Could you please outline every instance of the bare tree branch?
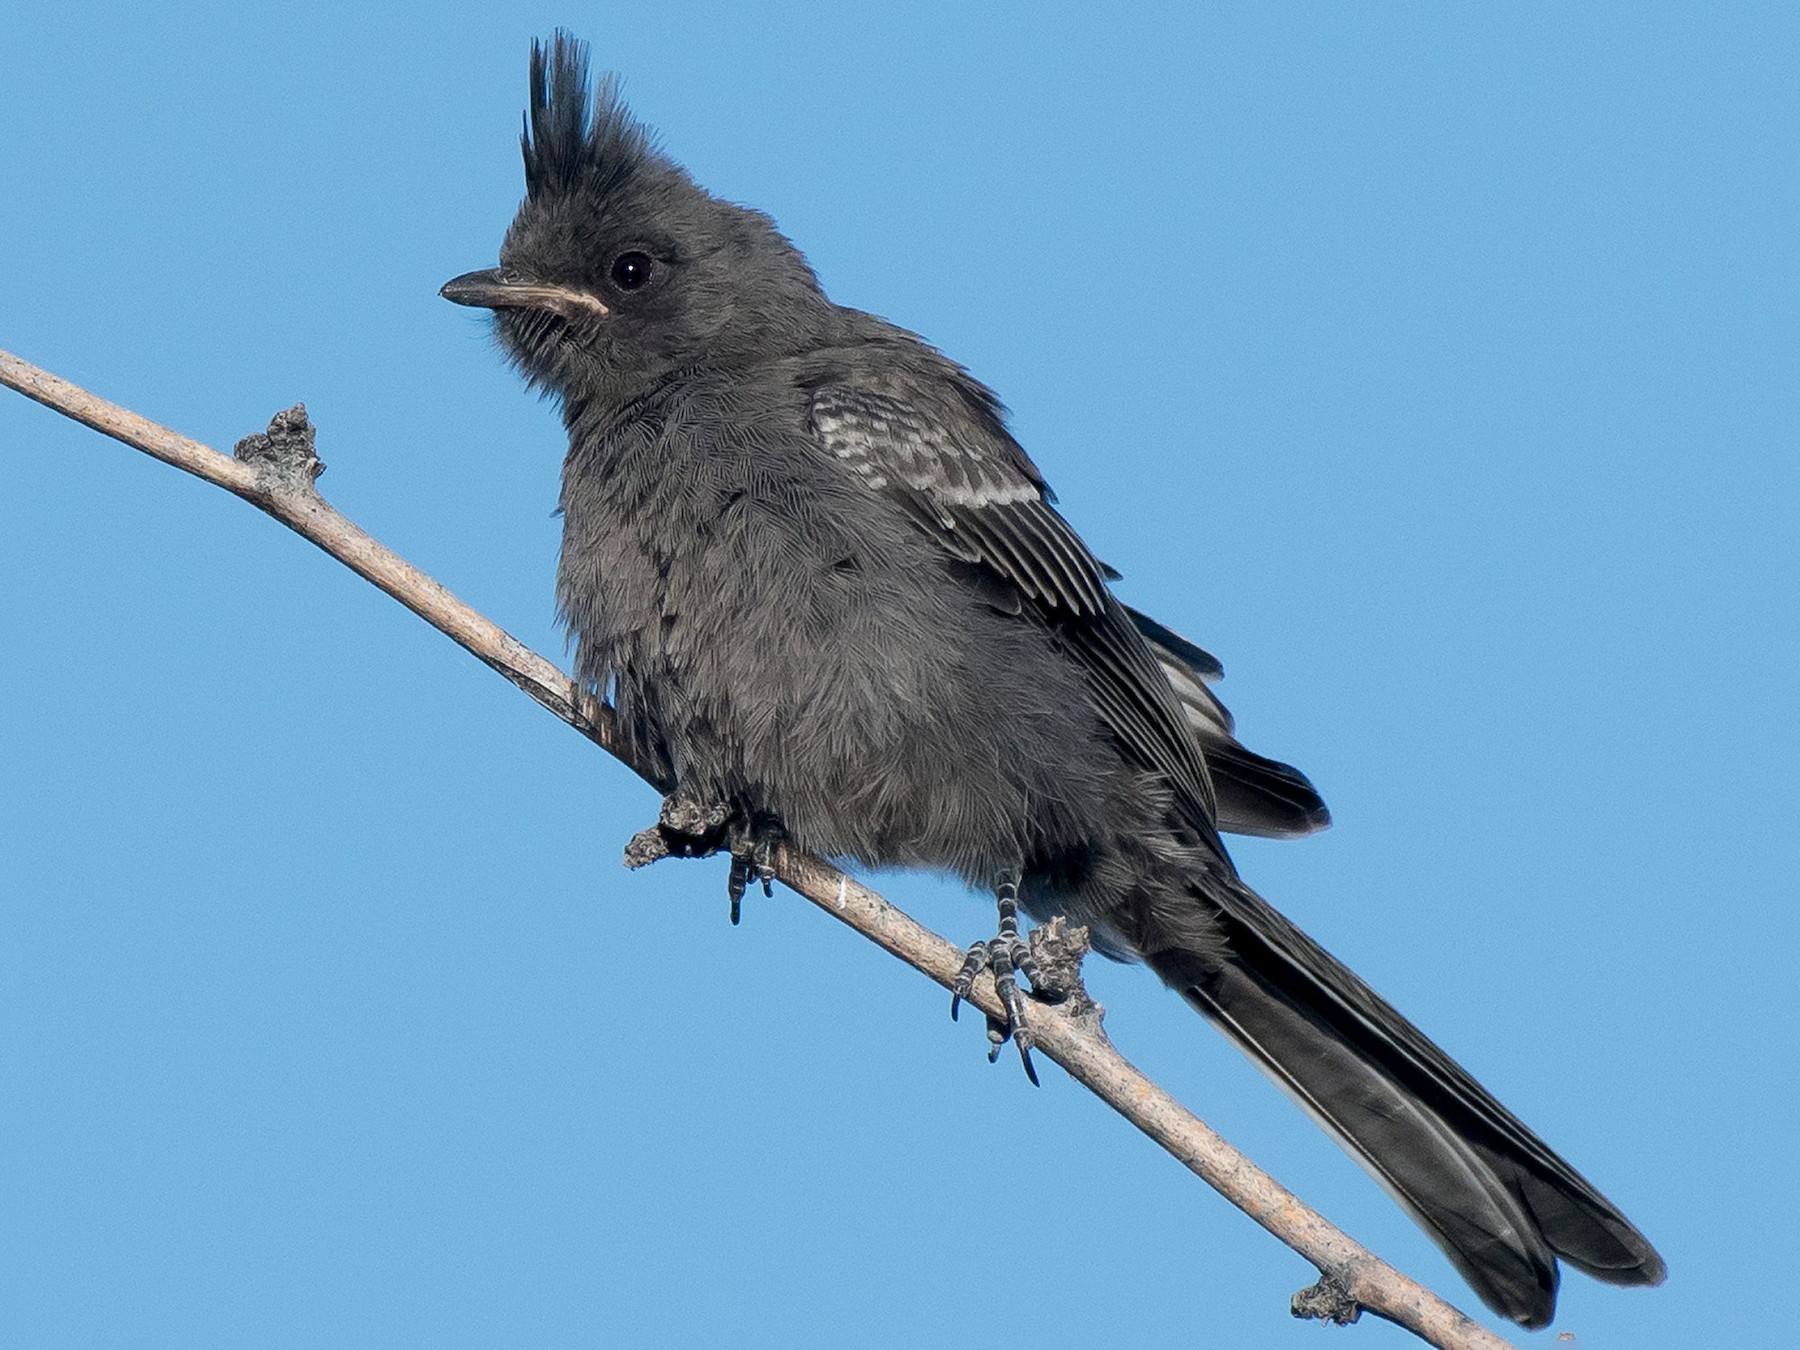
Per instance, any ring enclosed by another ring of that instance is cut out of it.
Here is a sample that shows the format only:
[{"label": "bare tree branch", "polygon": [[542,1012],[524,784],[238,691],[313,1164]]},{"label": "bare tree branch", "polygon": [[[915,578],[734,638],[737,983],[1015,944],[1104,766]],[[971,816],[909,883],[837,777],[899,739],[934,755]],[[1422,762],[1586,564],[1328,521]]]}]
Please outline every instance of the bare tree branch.
[{"label": "bare tree branch", "polygon": [[[568,676],[337,512],[312,484],[323,467],[312,452],[312,429],[301,407],[275,417],[267,433],[240,442],[236,457],[226,456],[0,351],[0,382],[64,415],[242,497],[295,531],[409,608],[662,791],[670,787],[630,759],[608,708],[581,692]],[[1034,1045],[1241,1210],[1317,1267],[1322,1279],[1293,1297],[1293,1315],[1347,1323],[1366,1310],[1405,1328],[1440,1350],[1505,1350],[1509,1344],[1352,1240],[1250,1161],[1123,1057],[1104,1034],[1089,1002],[1077,997],[1064,1004],[1033,1006]],[[820,859],[783,847],[776,858],[778,877],[798,893],[948,989],[956,978],[964,953],[874,893]],[[982,976],[971,1001],[991,1017],[1001,1013],[989,976]]]}]

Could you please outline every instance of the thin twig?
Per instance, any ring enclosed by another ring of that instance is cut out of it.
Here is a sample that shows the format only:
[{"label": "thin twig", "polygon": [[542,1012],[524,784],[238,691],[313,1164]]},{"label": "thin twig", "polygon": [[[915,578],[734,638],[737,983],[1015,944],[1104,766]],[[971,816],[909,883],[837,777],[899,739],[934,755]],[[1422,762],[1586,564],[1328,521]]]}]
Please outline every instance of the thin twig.
[{"label": "thin twig", "polygon": [[[239,458],[226,456],[0,351],[0,382],[64,415],[244,498],[285,524],[419,615],[662,791],[669,787],[632,760],[607,707],[581,692],[558,667],[522,644],[337,512],[317,493],[312,481],[320,470],[302,408],[275,418],[268,434],[242,443]],[[1506,1350],[1509,1344],[1342,1233],[1244,1156],[1118,1053],[1091,1015],[1054,1004],[1033,1007],[1035,1046],[1240,1209],[1320,1269],[1322,1280],[1294,1297],[1294,1315],[1346,1322],[1364,1309],[1407,1329],[1440,1350]],[[949,989],[959,970],[964,953],[871,891],[820,859],[783,848],[775,858],[779,879],[816,905]],[[1001,1012],[990,978],[983,976],[970,1000],[990,1016]]]}]

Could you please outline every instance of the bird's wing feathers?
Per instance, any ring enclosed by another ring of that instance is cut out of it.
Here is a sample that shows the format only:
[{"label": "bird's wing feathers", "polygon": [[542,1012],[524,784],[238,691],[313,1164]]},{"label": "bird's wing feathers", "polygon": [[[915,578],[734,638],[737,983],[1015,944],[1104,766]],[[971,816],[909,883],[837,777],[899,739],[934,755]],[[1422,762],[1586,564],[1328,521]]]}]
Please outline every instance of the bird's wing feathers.
[{"label": "bird's wing feathers", "polygon": [[972,417],[933,415],[892,394],[852,384],[832,383],[813,389],[810,412],[816,442],[872,489],[892,497],[955,558],[980,566],[1019,595],[1080,660],[1088,672],[1094,708],[1138,763],[1164,777],[1194,828],[1224,857],[1214,833],[1216,809],[1210,777],[1172,686],[1131,619],[1106,586],[1106,571],[1052,506],[1043,478],[1003,428]]},{"label": "bird's wing feathers", "polygon": [[1235,740],[1233,717],[1208,686],[1224,674],[1220,663],[1207,652],[1151,618],[1127,606],[1127,612],[1173,688],[1191,731],[1199,742],[1216,792],[1219,829],[1234,833],[1283,838],[1300,836],[1325,828],[1331,815],[1307,776],[1293,766],[1258,755]]},{"label": "bird's wing feathers", "polygon": [[875,490],[890,494],[963,560],[986,563],[1034,603],[1079,617],[1104,614],[1109,597],[1101,567],[1069,527],[1048,505],[1043,481],[1015,443],[993,446],[977,427],[954,429],[895,397],[854,386],[830,385],[814,391],[811,406],[812,427],[820,444]]}]

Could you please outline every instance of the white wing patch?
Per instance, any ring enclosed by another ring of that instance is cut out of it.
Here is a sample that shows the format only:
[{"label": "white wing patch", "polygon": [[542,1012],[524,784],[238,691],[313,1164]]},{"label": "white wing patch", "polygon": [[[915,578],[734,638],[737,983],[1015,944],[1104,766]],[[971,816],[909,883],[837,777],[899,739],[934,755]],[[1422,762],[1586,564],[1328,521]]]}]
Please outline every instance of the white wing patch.
[{"label": "white wing patch", "polygon": [[[943,428],[916,415],[899,402],[860,391],[853,402],[821,390],[812,404],[812,419],[822,446],[857,473],[873,491],[885,489],[893,478],[936,504],[974,509],[1041,500],[1041,490],[1022,476],[999,473],[991,457],[968,449]],[[940,512],[944,526],[951,527],[954,520]]]}]

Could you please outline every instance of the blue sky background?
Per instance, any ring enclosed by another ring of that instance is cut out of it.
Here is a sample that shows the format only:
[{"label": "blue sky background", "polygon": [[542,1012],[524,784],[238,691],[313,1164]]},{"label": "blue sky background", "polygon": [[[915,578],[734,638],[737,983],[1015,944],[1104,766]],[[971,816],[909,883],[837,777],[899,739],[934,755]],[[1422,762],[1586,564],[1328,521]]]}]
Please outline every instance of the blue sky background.
[{"label": "blue sky background", "polygon": [[[1079,530],[1127,575],[1123,594],[1218,653],[1247,740],[1312,772],[1337,815],[1323,837],[1236,850],[1251,881],[1393,999],[1606,1190],[1660,1244],[1674,1273],[1661,1291],[1616,1291],[1571,1274],[1558,1325],[1588,1347],[1774,1343],[1795,1211],[1797,470],[1796,13],[1777,5],[1088,7],[345,6],[30,6],[10,15],[0,54],[0,345],[222,449],[300,399],[321,427],[322,491],[350,515],[536,647],[561,653],[551,602],[560,429],[437,286],[491,260],[522,189],[516,144],[529,38],[563,22],[591,41],[668,148],[715,192],[768,209],[811,257],[832,294],[924,333],[998,389]],[[1311,1271],[1053,1069],[1035,1092],[919,977],[785,893],[726,926],[722,862],[623,873],[618,850],[656,809],[651,792],[396,605],[242,504],[6,393],[0,403],[0,1339],[15,1345],[550,1345],[1319,1344],[1284,1308]],[[1357,1169],[1146,972],[1102,965],[1089,973],[1121,1048],[1357,1237],[1473,1310],[1446,1262]],[[911,876],[883,888],[959,943],[992,927],[983,902]],[[1365,1324],[1333,1344],[1409,1345],[1393,1327]]]}]

